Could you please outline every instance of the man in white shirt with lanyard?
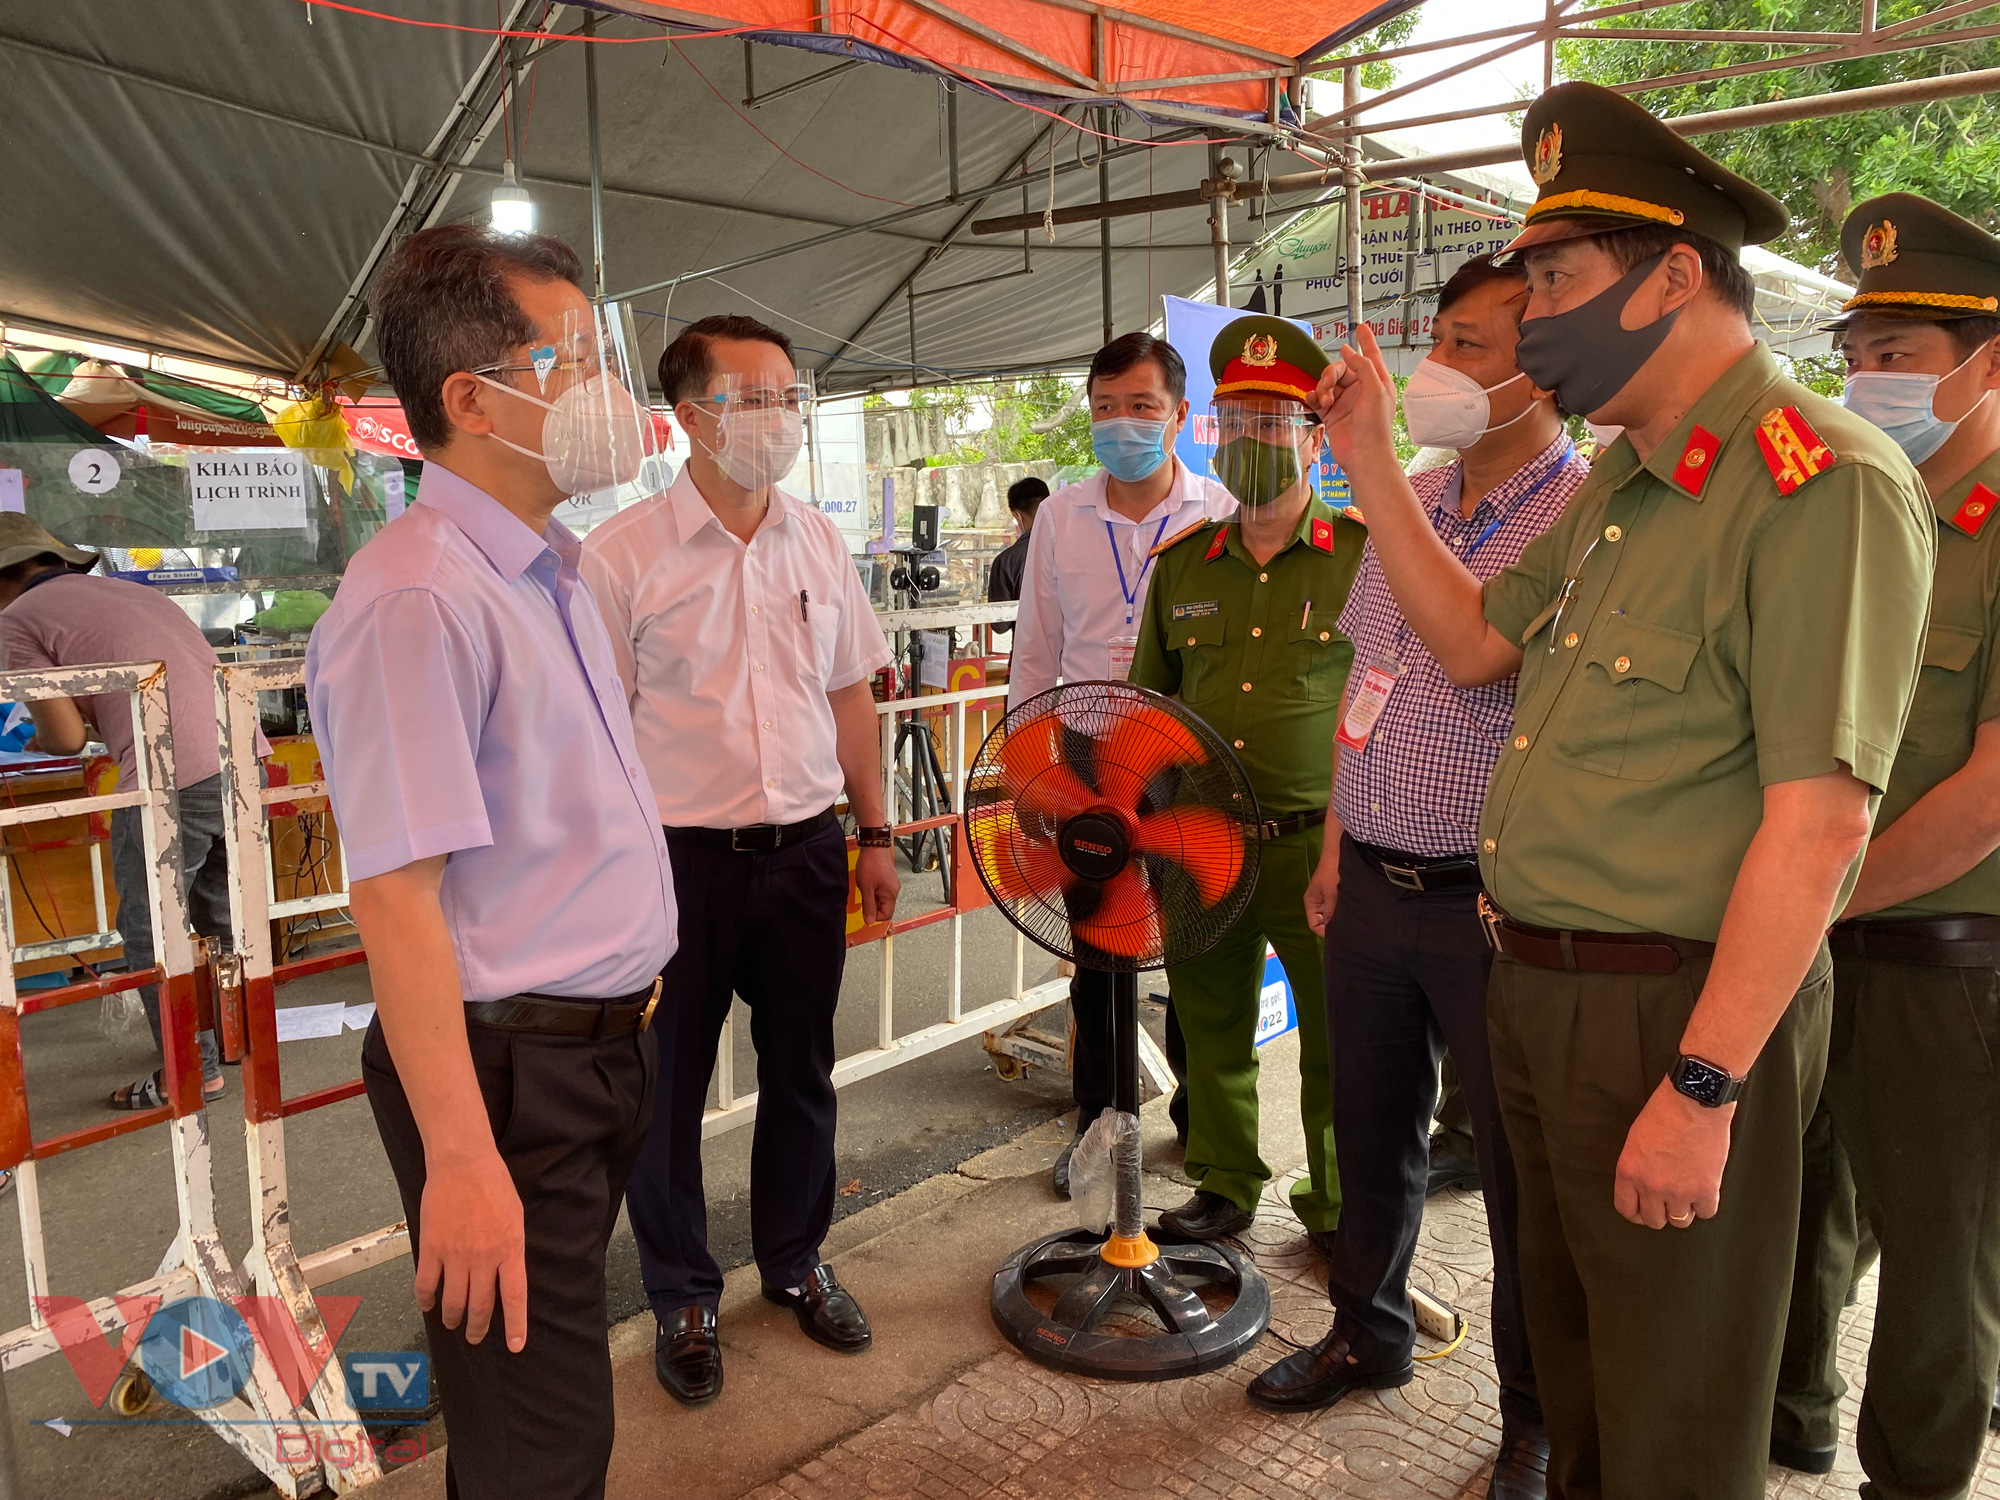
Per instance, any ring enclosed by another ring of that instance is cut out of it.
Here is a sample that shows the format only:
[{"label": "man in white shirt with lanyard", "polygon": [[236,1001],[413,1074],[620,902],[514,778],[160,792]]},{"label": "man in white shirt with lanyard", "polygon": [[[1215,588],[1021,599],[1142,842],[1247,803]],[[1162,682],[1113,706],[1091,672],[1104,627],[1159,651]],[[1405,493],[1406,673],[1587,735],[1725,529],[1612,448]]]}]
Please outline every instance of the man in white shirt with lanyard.
[{"label": "man in white shirt with lanyard", "polygon": [[[1216,480],[1190,472],[1172,453],[1187,414],[1185,362],[1171,345],[1142,331],[1118,337],[1096,353],[1087,378],[1094,452],[1104,470],[1089,479],[1064,487],[1042,504],[1033,529],[1021,594],[1008,689],[1009,709],[1061,682],[1127,678],[1136,644],[1138,616],[1156,547],[1197,524],[1232,513],[1237,502]],[[1076,1139],[1113,1100],[1110,976],[1081,970],[1071,983],[1073,1089],[1078,1108]],[[1054,1165],[1054,1186],[1065,1197],[1073,1140]],[[1184,1105],[1175,1122],[1185,1128]]]},{"label": "man in white shirt with lanyard", "polygon": [[758,1059],[758,1106],[751,1163],[752,1243],[767,1298],[792,1308],[805,1334],[842,1353],[867,1349],[872,1335],[862,1310],[819,1257],[835,1194],[834,1016],[844,964],[849,883],[846,838],[832,808],[844,788],[861,830],[856,880],[866,922],[892,918],[899,889],[883,805],[879,729],[870,678],[892,658],[842,536],[821,512],[775,487],[799,458],[804,390],[785,335],[748,317],[719,315],[690,324],[661,356],[660,384],[691,444],[687,462],[667,492],[625,510],[590,534],[582,566],[605,616],[680,891],[680,947],[663,975],[677,1029],[662,1038],[661,1090],[651,1135],[626,1193],[648,1296],[658,1319],[656,1375],[681,1403],[703,1406],[722,1392],[717,1309],[724,1280],[707,1247],[701,1152],[705,1099],[732,993],[745,1000]]}]

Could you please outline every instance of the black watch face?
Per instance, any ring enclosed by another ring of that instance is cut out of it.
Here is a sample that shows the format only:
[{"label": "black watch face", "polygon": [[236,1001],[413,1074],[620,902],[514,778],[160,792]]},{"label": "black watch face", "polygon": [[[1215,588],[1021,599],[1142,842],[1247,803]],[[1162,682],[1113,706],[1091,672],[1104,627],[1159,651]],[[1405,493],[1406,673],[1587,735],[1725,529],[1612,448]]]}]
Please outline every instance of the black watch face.
[{"label": "black watch face", "polygon": [[1677,1063],[1674,1082],[1676,1089],[1697,1102],[1710,1107],[1719,1106],[1728,1096],[1733,1081],[1730,1074],[1698,1059],[1682,1056]]}]

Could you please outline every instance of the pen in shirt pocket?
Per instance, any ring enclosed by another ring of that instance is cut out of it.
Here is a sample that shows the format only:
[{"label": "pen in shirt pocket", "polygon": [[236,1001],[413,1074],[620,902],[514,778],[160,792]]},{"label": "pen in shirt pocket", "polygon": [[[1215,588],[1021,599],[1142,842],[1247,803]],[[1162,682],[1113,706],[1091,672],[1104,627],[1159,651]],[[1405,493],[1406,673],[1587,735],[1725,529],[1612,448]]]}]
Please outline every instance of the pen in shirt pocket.
[{"label": "pen in shirt pocket", "polygon": [[809,623],[808,609],[809,595],[807,590],[801,589],[799,596],[799,608],[802,622]]}]

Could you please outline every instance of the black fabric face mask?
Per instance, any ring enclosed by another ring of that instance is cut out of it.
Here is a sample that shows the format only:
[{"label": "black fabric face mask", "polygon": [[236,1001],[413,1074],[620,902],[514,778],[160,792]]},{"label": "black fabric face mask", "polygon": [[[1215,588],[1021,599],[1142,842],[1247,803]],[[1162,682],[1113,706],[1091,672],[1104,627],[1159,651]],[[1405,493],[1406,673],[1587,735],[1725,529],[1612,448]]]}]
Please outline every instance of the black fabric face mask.
[{"label": "black fabric face mask", "polygon": [[1637,266],[1603,292],[1568,312],[1522,321],[1515,362],[1540,389],[1553,391],[1566,411],[1588,418],[1613,399],[1661,346],[1683,309],[1675,309],[1639,329],[1625,329],[1619,321],[1630,296],[1664,258],[1664,253]]}]

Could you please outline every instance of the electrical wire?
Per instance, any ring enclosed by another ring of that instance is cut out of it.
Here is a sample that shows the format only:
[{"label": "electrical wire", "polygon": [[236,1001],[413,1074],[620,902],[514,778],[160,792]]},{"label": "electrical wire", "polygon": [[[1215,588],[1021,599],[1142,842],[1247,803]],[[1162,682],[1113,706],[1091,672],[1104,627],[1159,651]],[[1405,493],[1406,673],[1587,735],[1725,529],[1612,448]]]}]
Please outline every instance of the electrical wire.
[{"label": "electrical wire", "polygon": [[1443,1349],[1432,1353],[1412,1355],[1415,1362],[1430,1362],[1441,1361],[1457,1351],[1464,1342],[1471,1328],[1470,1320],[1461,1313],[1453,1310],[1458,1324],[1457,1336]]}]

